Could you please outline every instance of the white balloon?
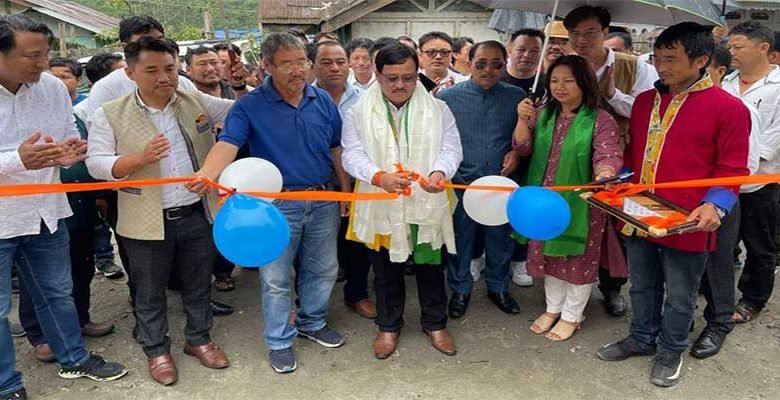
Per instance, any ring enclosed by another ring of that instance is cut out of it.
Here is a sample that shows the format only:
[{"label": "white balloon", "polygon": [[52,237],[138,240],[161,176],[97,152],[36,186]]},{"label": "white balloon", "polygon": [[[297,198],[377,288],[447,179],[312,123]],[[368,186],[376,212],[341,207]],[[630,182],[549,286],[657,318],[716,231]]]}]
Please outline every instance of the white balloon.
[{"label": "white balloon", "polygon": [[[470,218],[480,224],[488,226],[499,226],[509,222],[506,210],[507,203],[511,192],[505,191],[471,190],[467,189],[464,194],[463,199],[464,210]],[[515,182],[507,177],[494,175],[480,178],[474,181],[471,185],[482,186],[500,186],[516,188],[520,186]]]},{"label": "white balloon", "polygon": [[[276,193],[280,192],[283,186],[283,180],[282,175],[278,168],[272,163],[264,159],[253,157],[248,157],[233,162],[224,169],[219,179],[219,184],[226,187],[234,188],[240,192],[269,192]],[[263,200],[272,201],[272,199],[263,198]]]}]

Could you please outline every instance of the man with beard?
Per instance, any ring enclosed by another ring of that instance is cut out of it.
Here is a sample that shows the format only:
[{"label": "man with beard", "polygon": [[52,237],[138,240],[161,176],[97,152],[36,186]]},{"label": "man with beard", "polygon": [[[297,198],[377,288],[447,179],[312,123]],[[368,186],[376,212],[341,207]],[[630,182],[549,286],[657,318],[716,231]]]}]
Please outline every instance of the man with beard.
[{"label": "man with beard", "polygon": [[235,69],[235,73],[227,74],[224,73],[224,67],[215,48],[208,45],[200,45],[198,46],[189,48],[185,56],[186,70],[187,74],[200,92],[208,94],[215,97],[234,100],[247,93],[246,76],[246,70],[241,63],[240,67]]},{"label": "man with beard", "polygon": [[565,55],[574,54],[569,43],[569,34],[562,21],[553,21],[547,25],[546,31],[549,37],[547,52],[544,57],[544,64],[543,71],[547,71],[552,62],[561,56]]}]

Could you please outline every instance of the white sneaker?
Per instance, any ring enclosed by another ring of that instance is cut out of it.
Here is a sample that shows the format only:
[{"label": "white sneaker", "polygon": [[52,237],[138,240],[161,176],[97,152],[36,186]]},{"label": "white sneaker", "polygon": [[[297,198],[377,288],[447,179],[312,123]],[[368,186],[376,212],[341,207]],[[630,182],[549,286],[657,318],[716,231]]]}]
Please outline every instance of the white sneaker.
[{"label": "white sneaker", "polygon": [[484,256],[480,256],[482,257],[472,259],[470,265],[470,271],[474,282],[476,282],[481,278],[481,274],[485,267],[485,260]]},{"label": "white sneaker", "polygon": [[526,262],[510,262],[510,271],[512,275],[512,281],[517,285],[521,287],[528,287],[533,286],[533,279],[528,275],[527,270],[527,266]]}]

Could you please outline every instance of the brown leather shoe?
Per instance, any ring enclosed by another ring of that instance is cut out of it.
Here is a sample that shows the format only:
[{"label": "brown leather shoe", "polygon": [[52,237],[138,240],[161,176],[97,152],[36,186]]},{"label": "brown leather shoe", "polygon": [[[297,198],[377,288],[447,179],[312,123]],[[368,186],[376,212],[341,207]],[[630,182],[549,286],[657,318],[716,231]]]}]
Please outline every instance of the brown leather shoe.
[{"label": "brown leather shoe", "polygon": [[428,331],[423,328],[423,332],[430,337],[433,347],[439,351],[449,356],[455,355],[457,351],[456,350],[454,341],[452,337],[446,328],[434,331]]},{"label": "brown leather shoe", "polygon": [[149,373],[154,380],[159,383],[166,386],[170,385],[176,382],[178,378],[178,373],[173,360],[170,354],[165,354],[163,355],[151,358],[148,362]]},{"label": "brown leather shoe", "polygon": [[33,353],[36,359],[41,362],[46,363],[50,363],[55,361],[56,359],[51,348],[50,348],[49,344],[45,343],[44,344],[40,344],[33,347]]},{"label": "brown leather shoe", "polygon": [[401,332],[379,332],[377,335],[373,345],[374,349],[374,354],[377,359],[385,359],[392,355],[395,351],[397,346],[398,338]]},{"label": "brown leather shoe", "polygon": [[361,316],[367,319],[373,319],[377,318],[377,314],[375,304],[368,299],[364,299],[355,303],[345,303],[347,307],[357,312]]},{"label": "brown leather shoe", "polygon": [[202,365],[208,368],[216,369],[220,369],[228,367],[230,363],[225,353],[213,341],[203,345],[195,347],[188,344],[185,345],[184,349],[184,353],[191,356],[197,357]]},{"label": "brown leather shoe", "polygon": [[86,324],[81,328],[83,336],[94,337],[100,337],[108,335],[114,331],[114,324],[107,322],[100,323],[91,321]]}]

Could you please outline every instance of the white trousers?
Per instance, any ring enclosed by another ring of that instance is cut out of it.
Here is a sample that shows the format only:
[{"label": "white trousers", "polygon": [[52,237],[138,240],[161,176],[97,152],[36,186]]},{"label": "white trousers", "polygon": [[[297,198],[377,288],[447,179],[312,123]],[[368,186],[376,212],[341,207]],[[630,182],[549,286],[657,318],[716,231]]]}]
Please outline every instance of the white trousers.
[{"label": "white trousers", "polygon": [[552,314],[556,314],[560,313],[562,319],[568,322],[581,322],[583,319],[583,314],[593,287],[593,283],[581,285],[573,284],[546,274],[544,281],[547,307],[546,311]]}]

